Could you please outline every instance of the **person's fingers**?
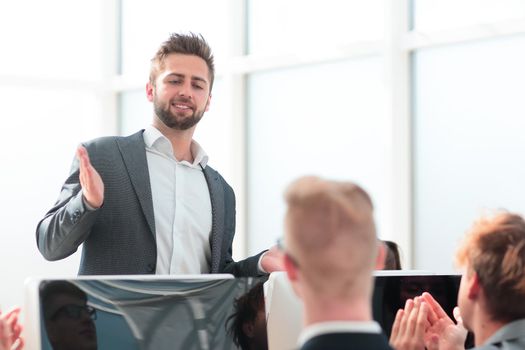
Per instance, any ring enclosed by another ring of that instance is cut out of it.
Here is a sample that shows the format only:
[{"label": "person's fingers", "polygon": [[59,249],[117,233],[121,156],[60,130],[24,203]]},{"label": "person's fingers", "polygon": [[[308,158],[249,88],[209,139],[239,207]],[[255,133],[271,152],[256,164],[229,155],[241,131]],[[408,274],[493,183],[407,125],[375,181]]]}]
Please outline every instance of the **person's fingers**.
[{"label": "person's fingers", "polygon": [[15,350],[20,350],[24,349],[25,343],[24,339],[22,337],[18,337],[15,343],[13,344],[12,349]]},{"label": "person's fingers", "polygon": [[7,340],[9,344],[15,343],[21,332],[21,327],[18,323],[18,319],[20,312],[20,308],[16,308],[5,315],[6,316],[5,320],[6,334]]},{"label": "person's fingers", "polygon": [[390,339],[390,343],[394,343],[399,339],[401,330],[401,323],[405,313],[403,309],[399,309],[396,314],[396,316],[392,327]]},{"label": "person's fingers", "polygon": [[408,334],[412,338],[415,334],[416,325],[418,317],[419,311],[420,302],[418,298],[419,297],[415,297],[413,302],[413,306],[408,316],[407,324],[406,329],[406,334]]},{"label": "person's fingers", "polygon": [[9,342],[9,334],[8,327],[5,321],[5,319],[1,318],[0,319],[0,349],[8,349],[10,345]]},{"label": "person's fingers", "polygon": [[16,324],[20,312],[20,308],[15,308],[4,315],[4,318],[7,325],[11,328]]},{"label": "person's fingers", "polygon": [[461,315],[460,310],[458,306],[456,306],[453,310],[453,315],[458,325],[463,325],[463,321]]},{"label": "person's fingers", "polygon": [[423,339],[425,331],[428,327],[427,328],[428,322],[428,318],[427,320],[429,306],[423,301],[419,301],[419,313],[418,311],[415,333],[418,338]]},{"label": "person's fingers", "polygon": [[437,315],[430,305],[426,302],[426,299],[425,302],[427,305],[428,310],[427,314],[427,318],[431,326],[432,325],[433,325],[439,321],[439,319]]},{"label": "person's fingers", "polygon": [[87,171],[86,166],[86,162],[85,157],[87,152],[83,146],[80,146],[77,148],[77,152],[76,152],[79,163],[79,180],[81,184],[82,187],[85,187],[86,183],[86,173]]},{"label": "person's fingers", "polygon": [[448,317],[448,316],[441,306],[433,297],[430,293],[426,292],[425,291],[422,295],[422,296],[427,303],[434,312],[438,318]]},{"label": "person's fingers", "polygon": [[[79,170],[80,174],[84,174],[87,177],[91,176],[91,172],[92,173],[94,169],[90,161],[89,155],[85,147],[80,145],[77,149],[77,156],[79,160]],[[89,178],[85,178],[86,181]]]},{"label": "person's fingers", "polygon": [[402,320],[401,318],[400,329],[400,336],[403,336],[408,333],[408,324],[409,318],[414,306],[414,303],[412,299],[408,299],[405,304],[404,313]]},{"label": "person's fingers", "polygon": [[77,150],[76,154],[79,161],[79,166],[81,169],[86,167],[86,160],[87,152],[85,148],[86,147],[80,146],[77,149]]}]

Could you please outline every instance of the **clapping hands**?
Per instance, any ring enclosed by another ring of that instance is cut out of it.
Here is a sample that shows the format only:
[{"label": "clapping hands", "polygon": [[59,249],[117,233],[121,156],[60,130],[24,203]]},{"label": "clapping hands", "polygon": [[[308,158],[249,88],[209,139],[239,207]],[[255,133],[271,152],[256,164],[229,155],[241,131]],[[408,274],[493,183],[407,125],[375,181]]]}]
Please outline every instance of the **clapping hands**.
[{"label": "clapping hands", "polygon": [[391,333],[390,342],[391,346],[398,350],[455,350],[464,349],[464,343],[467,335],[467,331],[464,327],[458,308],[454,308],[454,316],[457,323],[450,319],[450,318],[436,300],[428,293],[421,294],[423,295],[407,300],[404,309],[398,310]]}]

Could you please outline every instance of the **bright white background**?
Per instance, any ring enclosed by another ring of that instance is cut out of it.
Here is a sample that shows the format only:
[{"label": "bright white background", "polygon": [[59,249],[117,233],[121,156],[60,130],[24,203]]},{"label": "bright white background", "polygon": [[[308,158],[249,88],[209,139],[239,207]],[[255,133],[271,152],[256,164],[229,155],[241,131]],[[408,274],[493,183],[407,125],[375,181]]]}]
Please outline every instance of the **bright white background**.
[{"label": "bright white background", "polygon": [[238,230],[233,252],[238,259],[268,247],[282,234],[283,201],[282,194],[288,182],[301,175],[312,174],[358,182],[370,192],[376,205],[376,216],[380,237],[400,242],[406,267],[450,272],[456,243],[477,215],[496,207],[525,213],[523,184],[525,140],[521,134],[525,112],[525,0],[395,0],[297,1],[221,0],[167,1],[21,0],[0,2],[0,119],[1,123],[0,154],[0,262],[2,277],[0,305],[3,309],[23,303],[24,279],[30,276],[76,275],[80,254],[57,262],[46,262],[36,249],[35,226],[55,201],[69,169],[76,145],[83,140],[110,134],[128,134],[149,124],[152,110],[143,93],[148,74],[148,60],[171,31],[199,31],[209,40],[217,57],[217,80],[210,109],[195,135],[210,155],[210,163],[227,178],[237,193]]}]

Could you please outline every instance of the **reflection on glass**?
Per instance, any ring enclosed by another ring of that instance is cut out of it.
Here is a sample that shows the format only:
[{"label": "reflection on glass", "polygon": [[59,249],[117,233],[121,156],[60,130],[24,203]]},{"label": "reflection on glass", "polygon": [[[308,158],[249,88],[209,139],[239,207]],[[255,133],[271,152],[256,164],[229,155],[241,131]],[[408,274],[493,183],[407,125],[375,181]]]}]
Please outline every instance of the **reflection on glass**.
[{"label": "reflection on glass", "polygon": [[76,349],[97,350],[97,334],[94,320],[96,320],[96,312],[94,308],[87,305],[87,296],[85,292],[70,282],[64,281],[50,281],[42,284],[40,292],[42,303],[44,320],[47,337],[53,350],[71,350]]},{"label": "reflection on glass", "polygon": [[[262,284],[255,278],[224,279],[202,279],[146,280],[92,280],[88,279],[43,281],[40,286],[41,316],[43,326],[42,349],[64,350],[83,349],[87,350],[102,349],[153,349],[157,350],[170,349],[238,349],[228,328],[242,301],[247,299],[244,294],[257,291],[257,308],[263,311],[254,318],[250,315],[242,323],[242,329],[249,339],[256,340],[266,339],[264,311],[264,300],[262,296]],[[264,345],[256,349],[264,349]]]},{"label": "reflection on glass", "polygon": [[374,317],[381,325],[387,335],[390,336],[391,329],[398,309],[404,308],[406,300],[419,296],[424,292],[429,292],[440,304],[453,320],[452,310],[457,304],[457,295],[459,287],[460,276],[450,275],[437,276],[433,275],[423,276],[380,276],[376,277],[373,300],[374,312]]}]

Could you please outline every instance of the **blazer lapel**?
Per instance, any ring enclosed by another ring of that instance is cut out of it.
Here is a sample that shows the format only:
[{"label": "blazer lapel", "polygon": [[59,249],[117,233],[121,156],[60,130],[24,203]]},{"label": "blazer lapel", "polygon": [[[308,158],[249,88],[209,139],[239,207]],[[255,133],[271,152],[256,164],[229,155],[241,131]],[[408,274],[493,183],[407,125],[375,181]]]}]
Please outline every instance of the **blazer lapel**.
[{"label": "blazer lapel", "polygon": [[222,238],[222,232],[224,232],[224,194],[224,190],[219,181],[217,173],[208,167],[202,169],[209,188],[212,211],[212,230],[210,239],[211,249],[211,273],[218,273],[219,271],[221,254]]},{"label": "blazer lapel", "polygon": [[155,226],[153,206],[149,174],[143,134],[143,130],[124,138],[118,138],[117,143],[129,176],[145,216],[147,222],[153,236],[155,236]]}]

